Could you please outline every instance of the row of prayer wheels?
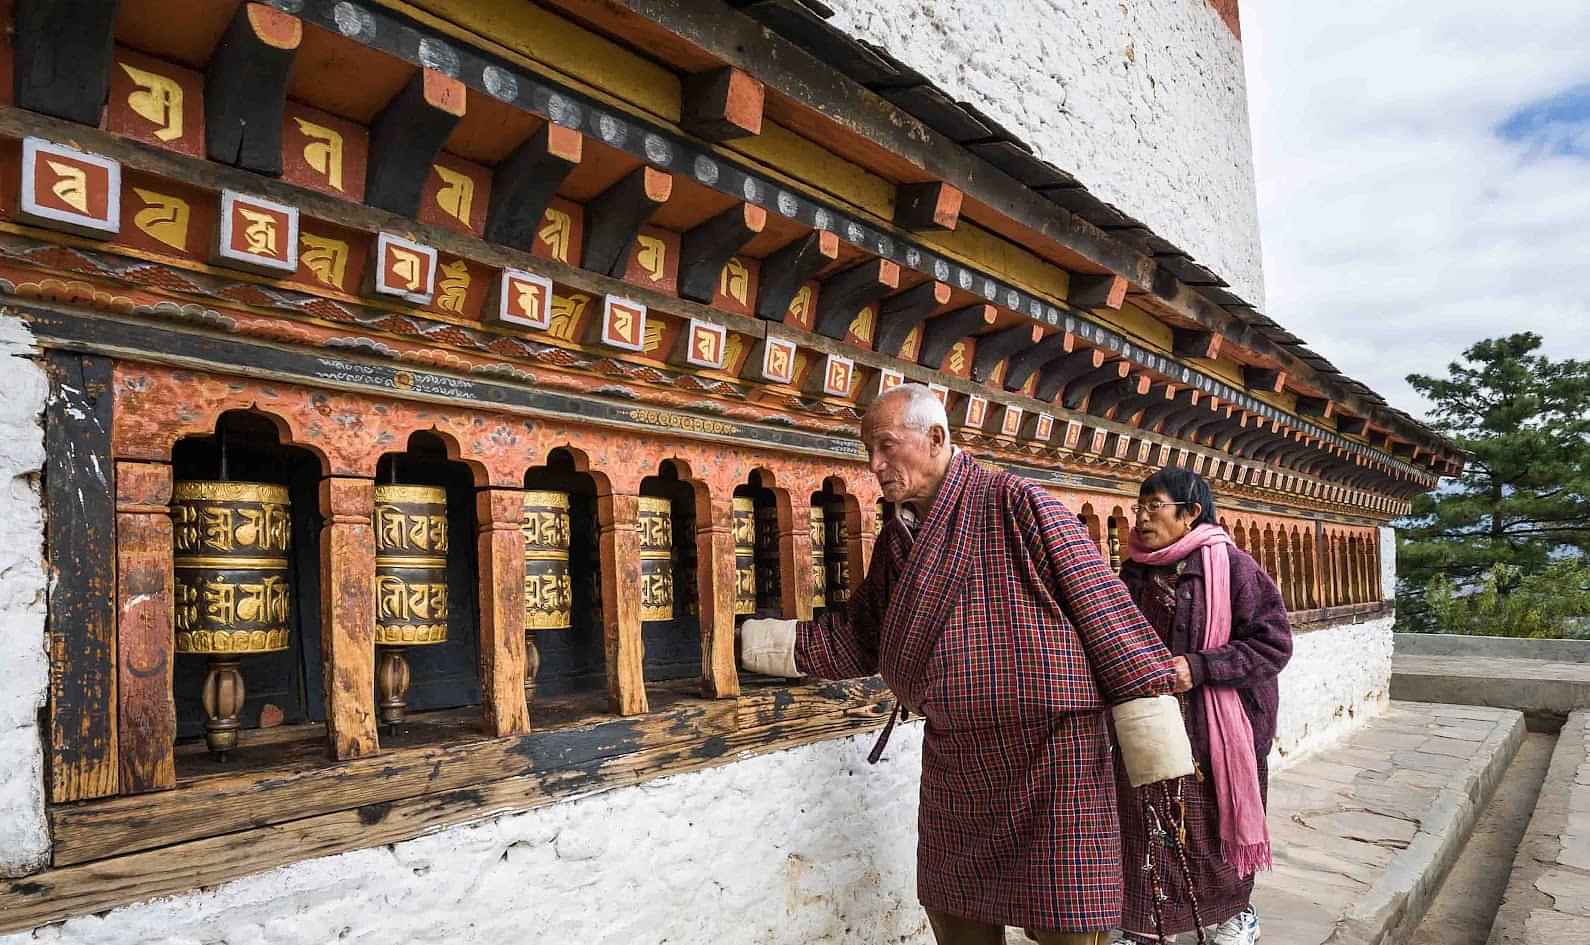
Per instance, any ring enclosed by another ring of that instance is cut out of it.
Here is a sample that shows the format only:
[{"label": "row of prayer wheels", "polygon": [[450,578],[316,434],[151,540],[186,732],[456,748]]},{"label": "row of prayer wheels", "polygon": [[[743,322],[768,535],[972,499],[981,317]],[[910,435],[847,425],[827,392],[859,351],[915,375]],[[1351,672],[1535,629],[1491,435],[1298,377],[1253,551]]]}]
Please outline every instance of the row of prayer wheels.
[{"label": "row of prayer wheels", "polygon": [[[223,481],[185,481],[174,484],[175,651],[211,658],[202,693],[208,746],[222,756],[236,744],[245,692],[239,657],[281,651],[289,648],[292,593],[291,548],[292,516],[288,489],[281,485]],[[383,484],[375,486],[374,510],[377,671],[378,706],[383,723],[394,725],[403,721],[410,678],[405,648],[446,643],[449,617],[447,491],[438,486]],[[532,693],[539,660],[533,633],[569,629],[575,624],[569,493],[530,489],[523,493],[524,627],[528,634],[527,696]],[[675,573],[688,588],[695,585],[695,541],[676,542],[671,500],[645,495],[639,499],[641,620],[660,621],[678,617]],[[735,571],[734,613],[739,616],[781,608],[776,509],[743,496],[733,499]],[[833,607],[847,600],[849,583],[846,527],[841,505],[813,506],[810,521],[815,608]],[[684,613],[696,614],[695,594],[685,594]]]}]

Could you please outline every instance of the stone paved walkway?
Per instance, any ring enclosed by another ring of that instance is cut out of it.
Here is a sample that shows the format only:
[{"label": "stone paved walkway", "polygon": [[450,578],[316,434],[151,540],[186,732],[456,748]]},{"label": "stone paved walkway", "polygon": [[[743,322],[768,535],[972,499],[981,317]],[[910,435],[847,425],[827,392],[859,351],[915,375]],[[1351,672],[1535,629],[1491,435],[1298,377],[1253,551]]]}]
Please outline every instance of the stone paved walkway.
[{"label": "stone paved walkway", "polygon": [[1371,945],[1406,934],[1419,920],[1523,735],[1523,718],[1517,711],[1457,705],[1393,702],[1387,711],[1337,745],[1280,772],[1271,781],[1269,817],[1275,856],[1275,870],[1261,874],[1255,896],[1267,945]]},{"label": "stone paved walkway", "polygon": [[1489,945],[1579,945],[1590,942],[1590,710],[1572,712],[1561,732],[1534,813],[1516,859],[1506,895],[1491,932]]}]

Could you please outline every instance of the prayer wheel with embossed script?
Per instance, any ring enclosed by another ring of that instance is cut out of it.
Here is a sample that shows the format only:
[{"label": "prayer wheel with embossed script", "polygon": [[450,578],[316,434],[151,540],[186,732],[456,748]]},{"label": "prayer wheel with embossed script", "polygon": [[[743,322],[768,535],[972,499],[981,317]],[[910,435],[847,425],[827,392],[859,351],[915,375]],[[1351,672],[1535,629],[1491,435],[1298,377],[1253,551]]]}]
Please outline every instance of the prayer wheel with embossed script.
[{"label": "prayer wheel with embossed script", "polygon": [[822,544],[827,573],[828,599],[830,606],[843,606],[848,602],[850,581],[848,546],[848,529],[843,503],[829,503],[826,508],[826,524]]},{"label": "prayer wheel with embossed script", "polygon": [[735,553],[735,579],[734,612],[736,616],[753,614],[756,609],[757,597],[755,543],[755,505],[753,499],[746,497],[733,497],[732,529]]},{"label": "prayer wheel with embossed script", "polygon": [[640,604],[642,621],[671,620],[674,615],[673,535],[670,501],[664,497],[640,496],[639,501],[640,556]]},{"label": "prayer wheel with embossed script", "polygon": [[380,720],[391,727],[404,720],[410,677],[405,651],[406,647],[446,643],[448,630],[448,529],[446,489],[434,486],[385,484],[375,486],[374,526],[376,541],[376,643],[382,647],[377,673]]},{"label": "prayer wheel with embossed script", "polygon": [[526,660],[525,686],[527,705],[533,701],[540,658],[534,635],[539,631],[570,629],[573,624],[573,601],[571,571],[571,538],[570,497],[566,492],[531,490],[523,494],[523,514],[521,530],[524,541]]},{"label": "prayer wheel with embossed script", "polygon": [[236,745],[246,691],[239,663],[241,655],[277,652],[288,648],[291,624],[292,583],[290,570],[291,506],[286,486],[224,481],[182,481],[174,484],[172,505],[174,524],[174,641],[176,653],[208,655],[209,665],[201,694],[209,749],[222,757]]},{"label": "prayer wheel with embossed script", "polygon": [[759,612],[779,613],[782,605],[778,524],[778,511],[776,506],[770,503],[756,506],[755,515],[755,549],[756,607]]},{"label": "prayer wheel with embossed script", "polygon": [[825,550],[826,520],[825,507],[814,503],[810,508],[809,527],[809,539],[813,590],[812,595],[812,604],[814,611],[828,607],[827,587],[828,583],[828,568]]}]

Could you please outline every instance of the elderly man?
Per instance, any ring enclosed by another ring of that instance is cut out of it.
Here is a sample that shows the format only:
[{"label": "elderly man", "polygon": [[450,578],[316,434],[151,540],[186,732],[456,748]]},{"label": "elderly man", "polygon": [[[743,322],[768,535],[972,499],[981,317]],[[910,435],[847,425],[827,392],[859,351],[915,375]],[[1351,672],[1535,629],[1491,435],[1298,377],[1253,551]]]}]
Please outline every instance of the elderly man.
[{"label": "elderly man", "polygon": [[844,611],[831,611],[812,622],[750,620],[741,627],[741,663],[756,673],[838,679],[881,673],[905,708],[926,718],[920,795],[917,891],[940,945],[999,945],[1006,925],[1021,927],[1044,945],[1102,945],[1121,912],[1123,883],[1111,739],[1103,710],[1113,703],[1173,689],[1172,660],[1074,516],[1038,485],[1008,473],[990,471],[952,445],[943,404],[923,385],[903,385],[883,394],[866,414],[861,433],[885,499],[899,511],[881,534],[864,581]]}]

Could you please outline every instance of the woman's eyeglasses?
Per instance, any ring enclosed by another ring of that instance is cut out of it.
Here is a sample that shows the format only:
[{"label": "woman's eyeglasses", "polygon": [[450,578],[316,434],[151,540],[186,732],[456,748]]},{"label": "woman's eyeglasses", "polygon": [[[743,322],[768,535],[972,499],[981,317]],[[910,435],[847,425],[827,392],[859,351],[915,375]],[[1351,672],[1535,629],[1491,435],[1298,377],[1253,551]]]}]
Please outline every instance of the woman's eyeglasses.
[{"label": "woman's eyeglasses", "polygon": [[1144,512],[1151,514],[1156,514],[1163,509],[1179,506],[1192,504],[1191,502],[1181,501],[1164,502],[1155,501],[1143,504],[1132,504],[1129,509],[1134,516]]}]

